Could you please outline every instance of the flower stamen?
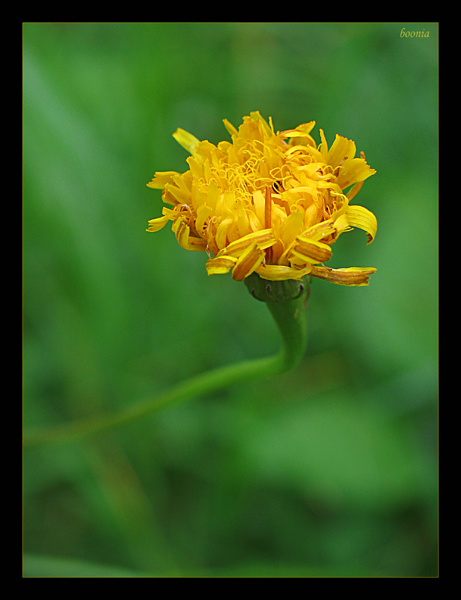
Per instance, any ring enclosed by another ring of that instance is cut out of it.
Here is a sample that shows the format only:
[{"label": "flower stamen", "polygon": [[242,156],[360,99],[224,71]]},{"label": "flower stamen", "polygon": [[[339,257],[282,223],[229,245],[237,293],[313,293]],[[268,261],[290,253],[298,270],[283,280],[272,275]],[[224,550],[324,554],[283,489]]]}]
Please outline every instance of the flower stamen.
[{"label": "flower stamen", "polygon": [[[267,186],[265,197],[265,229],[270,229],[272,226],[272,201],[271,188]],[[266,264],[270,264],[272,257],[272,246],[265,250],[265,258]]]}]

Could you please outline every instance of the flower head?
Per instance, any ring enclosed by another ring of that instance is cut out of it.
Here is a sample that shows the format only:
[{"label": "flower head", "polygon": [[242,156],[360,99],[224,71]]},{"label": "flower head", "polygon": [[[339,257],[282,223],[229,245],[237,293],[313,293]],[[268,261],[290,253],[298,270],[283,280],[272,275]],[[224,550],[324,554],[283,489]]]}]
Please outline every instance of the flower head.
[{"label": "flower head", "polygon": [[170,221],[179,244],[187,250],[207,251],[209,258],[205,266],[209,275],[232,272],[232,277],[240,282],[255,271],[263,279],[274,280],[300,279],[308,274],[340,285],[367,285],[369,276],[376,268],[357,268],[332,269],[323,265],[332,256],[331,246],[342,233],[356,227],[365,230],[369,244],[373,241],[378,224],[373,213],[361,206],[349,204],[367,178],[376,173],[366,162],[364,154],[357,158],[355,142],[338,135],[329,149],[324,134],[320,129],[321,143],[317,146],[310,133],[315,125],[314,121],[300,125],[294,129],[275,133],[271,118],[268,124],[258,112],[251,112],[237,129],[225,119],[224,124],[232,140],[216,144],[200,140],[180,128],[172,135],[191,154],[187,159],[189,169],[182,174],[174,171],[158,172],[147,186],[162,190],[163,216],[150,220],[147,231],[157,232]]}]

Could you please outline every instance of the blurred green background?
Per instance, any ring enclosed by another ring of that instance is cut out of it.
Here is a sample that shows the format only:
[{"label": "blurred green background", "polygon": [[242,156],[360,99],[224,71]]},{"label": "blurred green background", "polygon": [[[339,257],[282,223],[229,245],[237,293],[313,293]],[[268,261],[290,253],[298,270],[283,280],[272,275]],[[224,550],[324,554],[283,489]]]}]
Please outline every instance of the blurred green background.
[{"label": "blurred green background", "polygon": [[[228,137],[222,118],[238,126],[243,116],[257,109],[280,131],[314,119],[330,144],[337,132],[354,140],[377,174],[367,181],[355,201],[377,214],[378,235],[370,247],[359,229],[340,238],[329,266],[377,266],[368,288],[345,288],[314,279],[308,311],[310,339],[304,362],[292,372],[277,379],[240,386],[184,403],[125,427],[79,441],[24,451],[23,547],[25,576],[312,577],[435,577],[438,569],[438,24],[432,23],[28,23],[23,25],[23,407],[25,428],[43,427],[123,409],[205,369],[277,352],[280,341],[267,309],[229,276],[206,277],[206,255],[181,249],[168,227],[156,234],[145,233],[148,219],[161,215],[161,193],[145,187],[157,170],[186,170],[186,153],[170,136],[178,126],[215,143]],[[402,28],[429,33],[428,37],[401,38]]]}]

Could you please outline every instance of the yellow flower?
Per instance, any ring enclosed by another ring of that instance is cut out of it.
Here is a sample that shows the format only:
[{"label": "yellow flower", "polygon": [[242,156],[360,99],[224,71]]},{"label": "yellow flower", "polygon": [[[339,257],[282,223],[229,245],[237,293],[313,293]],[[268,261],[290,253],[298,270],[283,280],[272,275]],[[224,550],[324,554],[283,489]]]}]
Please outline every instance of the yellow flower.
[{"label": "yellow flower", "polygon": [[232,272],[233,278],[240,281],[256,271],[261,278],[269,280],[300,279],[308,274],[341,285],[367,285],[369,276],[376,268],[331,269],[323,265],[332,256],[331,246],[343,232],[357,226],[366,232],[368,243],[373,242],[378,224],[373,213],[363,207],[349,204],[367,178],[376,172],[367,164],[363,153],[357,158],[355,142],[337,135],[331,147],[327,145],[324,132],[320,130],[321,143],[317,146],[310,134],[315,122],[300,125],[294,129],[275,133],[271,118],[268,124],[258,112],[253,112],[243,120],[238,130],[225,119],[224,124],[232,139],[215,144],[200,140],[180,128],[172,135],[191,154],[187,160],[189,169],[182,174],[174,171],[157,172],[148,187],[161,190],[164,204],[163,216],[150,220],[147,231],[156,232],[170,221],[179,244],[187,250],[207,251],[209,258],[205,266],[209,275]]}]

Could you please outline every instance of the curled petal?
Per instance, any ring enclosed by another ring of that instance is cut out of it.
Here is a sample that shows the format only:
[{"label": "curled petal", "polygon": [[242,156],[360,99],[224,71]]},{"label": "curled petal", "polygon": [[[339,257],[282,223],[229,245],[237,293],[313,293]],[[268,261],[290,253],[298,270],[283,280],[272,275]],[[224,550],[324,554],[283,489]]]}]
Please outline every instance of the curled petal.
[{"label": "curled petal", "polygon": [[185,220],[181,218],[177,218],[173,224],[172,229],[176,236],[178,242],[183,248],[188,249],[188,240],[190,232],[190,227],[186,224]]},{"label": "curled petal", "polygon": [[260,248],[256,242],[253,242],[240,256],[234,266],[232,273],[233,280],[242,281],[259,267],[263,261],[264,257],[264,251]]},{"label": "curled petal", "polygon": [[359,183],[364,181],[377,172],[369,166],[363,158],[354,158],[353,159],[347,160],[344,165],[339,167],[338,182],[342,190],[354,183]]},{"label": "curled petal", "polygon": [[178,242],[180,246],[187,250],[196,251],[202,251],[206,250],[207,245],[206,241],[200,238],[190,235],[190,228],[187,224],[184,218],[178,217],[172,226],[172,230],[175,234]]},{"label": "curled petal", "polygon": [[231,256],[219,256],[221,257],[210,258],[206,263],[206,268],[208,275],[220,274],[224,274],[230,271],[236,263],[237,259]]},{"label": "curled petal", "polygon": [[281,133],[284,138],[290,138],[290,145],[298,144],[302,144],[306,146],[315,147],[316,145],[314,140],[309,134],[315,124],[315,121],[311,121],[311,122],[300,125],[294,129],[286,130]]},{"label": "curled petal", "polygon": [[309,264],[306,268],[300,269],[295,269],[288,266],[278,265],[261,265],[256,271],[261,278],[273,281],[279,281],[289,279],[299,280],[311,272],[312,267]]},{"label": "curled petal", "polygon": [[309,275],[340,285],[351,286],[367,286],[368,284],[369,276],[376,271],[376,268],[371,267],[367,268],[351,267],[350,268],[332,269],[327,267],[317,266],[313,266]]},{"label": "curled petal", "polygon": [[340,234],[347,231],[351,231],[352,229],[348,220],[345,213],[344,213],[337,218],[334,223],[335,228],[336,232],[334,239],[335,241],[339,236]]},{"label": "curled petal", "polygon": [[349,225],[355,227],[357,227],[365,231],[367,235],[367,245],[371,243],[376,235],[377,227],[377,220],[374,214],[364,207],[353,205],[355,206],[348,206],[345,215]]},{"label": "curled petal", "polygon": [[315,121],[310,121],[310,122],[302,124],[298,126],[294,129],[286,130],[280,133],[285,137],[303,137],[309,134],[315,125]]},{"label": "curled petal", "polygon": [[298,236],[295,244],[292,250],[292,254],[296,257],[310,263],[322,263],[328,261],[331,257],[332,252],[330,246],[324,243],[300,236]]}]

